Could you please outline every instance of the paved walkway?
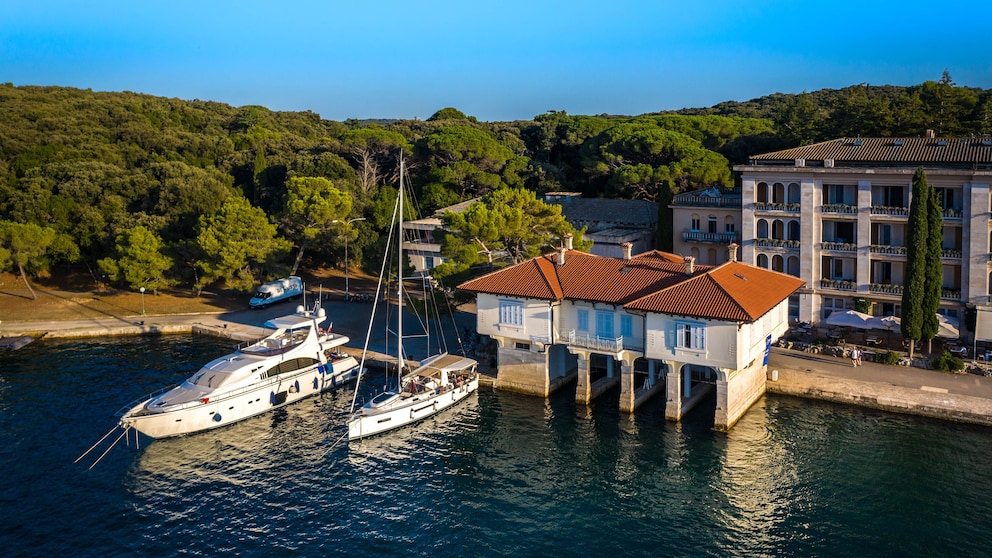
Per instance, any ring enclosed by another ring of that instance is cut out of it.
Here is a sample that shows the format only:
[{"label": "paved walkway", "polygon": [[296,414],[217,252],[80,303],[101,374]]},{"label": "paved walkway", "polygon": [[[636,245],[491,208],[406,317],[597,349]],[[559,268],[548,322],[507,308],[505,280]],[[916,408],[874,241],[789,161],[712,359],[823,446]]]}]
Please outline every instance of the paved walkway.
[{"label": "paved walkway", "polygon": [[772,374],[778,370],[778,381],[767,381],[767,391],[771,392],[852,404],[868,407],[992,426],[992,378],[964,373],[954,373],[867,362],[857,367],[852,366],[850,359],[772,348],[768,369]]}]

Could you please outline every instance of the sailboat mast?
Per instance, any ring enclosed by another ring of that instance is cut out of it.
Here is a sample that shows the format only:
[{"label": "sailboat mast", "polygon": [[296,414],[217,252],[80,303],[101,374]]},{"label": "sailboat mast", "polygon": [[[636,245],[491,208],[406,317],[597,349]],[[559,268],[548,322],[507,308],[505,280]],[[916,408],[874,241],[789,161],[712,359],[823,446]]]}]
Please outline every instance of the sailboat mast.
[{"label": "sailboat mast", "polygon": [[401,153],[400,161],[399,192],[399,203],[397,251],[398,255],[398,285],[397,289],[398,297],[398,305],[397,309],[398,323],[397,327],[398,367],[398,389],[402,389],[403,364],[404,362],[402,340],[403,342],[403,331],[402,326],[403,314],[402,310],[403,306],[403,251],[402,247],[403,237],[403,208],[404,186],[403,179],[405,171],[403,158]]}]

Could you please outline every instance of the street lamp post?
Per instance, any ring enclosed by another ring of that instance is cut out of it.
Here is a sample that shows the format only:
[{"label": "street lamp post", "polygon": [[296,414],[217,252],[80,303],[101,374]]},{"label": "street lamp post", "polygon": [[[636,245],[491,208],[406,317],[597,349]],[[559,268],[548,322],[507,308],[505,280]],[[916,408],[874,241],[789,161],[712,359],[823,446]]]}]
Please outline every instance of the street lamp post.
[{"label": "street lamp post", "polygon": [[[348,235],[346,230],[345,241],[345,263],[346,285],[346,290],[345,301],[350,299],[349,270],[348,251]],[[345,221],[345,225],[350,226],[354,222],[367,220],[363,216],[358,218],[355,218]],[[333,223],[342,222],[338,220],[334,220]]]},{"label": "street lamp post", "polygon": [[141,294],[142,310],[142,315],[145,315],[145,306],[144,299],[145,287],[141,286],[139,290]]}]

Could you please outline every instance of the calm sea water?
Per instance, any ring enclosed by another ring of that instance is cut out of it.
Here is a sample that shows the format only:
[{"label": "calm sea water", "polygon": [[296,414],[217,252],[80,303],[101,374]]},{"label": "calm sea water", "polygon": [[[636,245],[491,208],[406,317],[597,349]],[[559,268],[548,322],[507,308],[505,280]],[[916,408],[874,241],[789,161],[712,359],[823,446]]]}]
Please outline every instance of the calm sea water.
[{"label": "calm sea water", "polygon": [[992,429],[943,422],[769,395],[754,406],[729,435],[712,431],[708,412],[696,412],[681,424],[666,423],[660,401],[648,405],[631,418],[618,414],[616,392],[590,407],[576,406],[566,392],[547,401],[483,389],[475,399],[435,421],[359,444],[339,443],[352,392],[330,394],[214,432],[112,450],[93,470],[72,461],[114,425],[114,411],[142,394],[183,379],[199,364],[229,351],[229,345],[203,337],[171,336],[107,341],[41,341],[0,357],[0,460],[4,473],[0,501],[0,546],[6,556],[609,556],[986,556],[992,547]]}]

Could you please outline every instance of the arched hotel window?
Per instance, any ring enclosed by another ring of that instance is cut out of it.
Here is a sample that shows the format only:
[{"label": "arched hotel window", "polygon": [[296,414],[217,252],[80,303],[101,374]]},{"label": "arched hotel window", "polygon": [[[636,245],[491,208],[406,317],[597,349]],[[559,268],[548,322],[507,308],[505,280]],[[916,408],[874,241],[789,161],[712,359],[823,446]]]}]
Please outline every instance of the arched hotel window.
[{"label": "arched hotel window", "polygon": [[765,254],[757,254],[757,266],[763,268],[768,269],[768,256]]},{"label": "arched hotel window", "polygon": [[785,188],[783,184],[779,183],[775,183],[772,187],[772,193],[773,197],[772,201],[775,203],[785,203]]},{"label": "arched hotel window", "polygon": [[787,273],[792,276],[799,277],[800,275],[800,261],[798,257],[794,256],[790,256],[787,260]]},{"label": "arched hotel window", "polygon": [[756,197],[755,201],[758,203],[768,203],[769,199],[768,194],[768,188],[767,184],[763,182],[759,182],[756,186]]},{"label": "arched hotel window", "polygon": [[790,220],[788,223],[788,235],[787,239],[796,241],[800,240],[800,232],[801,228],[798,220]]},{"label": "arched hotel window", "polygon": [[757,231],[756,238],[760,238],[765,239],[769,238],[768,233],[768,222],[764,219],[759,219],[757,222]]},{"label": "arched hotel window", "polygon": [[781,220],[775,219],[772,224],[771,238],[779,240],[784,240],[785,238],[784,224]]},{"label": "arched hotel window", "polygon": [[780,255],[774,255],[771,260],[772,264],[772,270],[780,272],[784,272],[784,258]]}]

